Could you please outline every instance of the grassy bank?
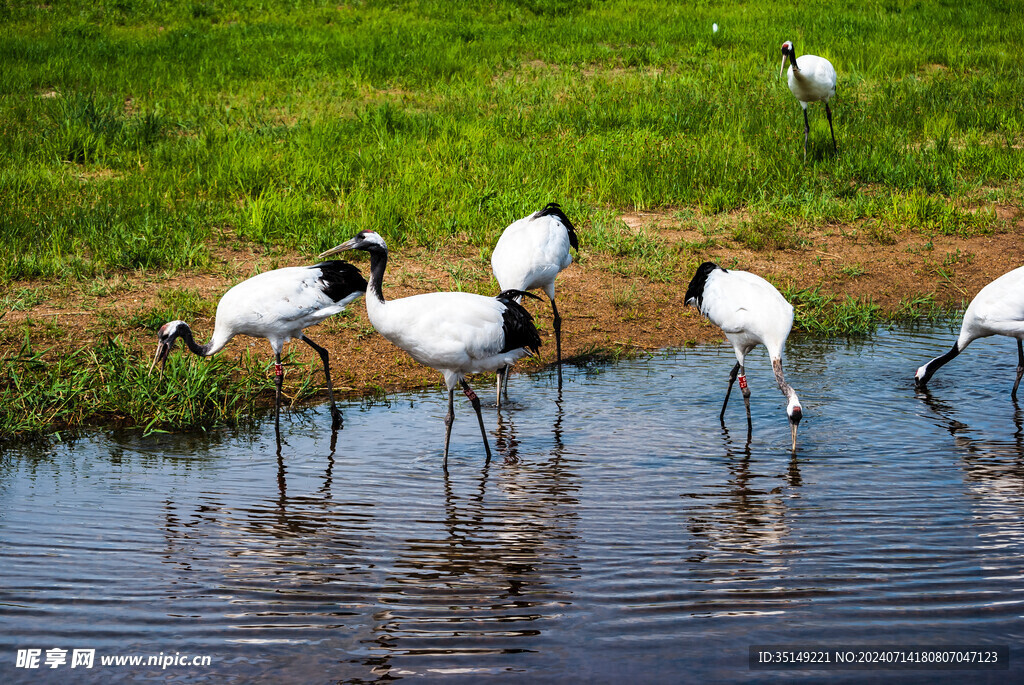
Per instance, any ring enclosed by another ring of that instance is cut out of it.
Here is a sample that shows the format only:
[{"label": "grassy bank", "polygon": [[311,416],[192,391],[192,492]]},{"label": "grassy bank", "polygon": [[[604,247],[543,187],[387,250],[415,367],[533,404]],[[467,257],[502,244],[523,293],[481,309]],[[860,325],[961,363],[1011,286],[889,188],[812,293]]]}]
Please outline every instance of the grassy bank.
[{"label": "grassy bank", "polygon": [[[555,197],[586,225],[604,208],[698,206],[708,212],[748,209],[747,240],[786,242],[786,235],[807,224],[873,220],[881,231],[971,232],[995,227],[992,202],[1019,202],[1022,172],[1024,16],[1013,3],[867,2],[842,8],[814,2],[789,9],[766,1],[712,9],[665,2],[495,2],[478,9],[454,2],[286,3],[117,1],[45,5],[5,2],[0,114],[2,137],[0,278],[90,277],[120,269],[179,269],[207,266],[216,241],[242,239],[314,254],[362,228],[379,229],[392,244],[456,241],[487,247],[513,218]],[[812,157],[801,164],[801,110],[778,75],[780,43],[785,39],[832,60],[841,76],[835,108],[841,155],[830,155],[824,118],[812,106]]]},{"label": "grassy bank", "polygon": [[[581,229],[583,267],[683,289],[695,265],[713,253],[734,249],[765,256],[819,249],[825,232],[880,246],[1014,232],[1022,201],[1024,125],[1024,15],[1015,2],[956,3],[909,1],[781,5],[764,0],[713,8],[704,3],[545,0],[497,1],[478,6],[454,2],[252,2],[121,0],[49,3],[0,2],[0,132],[0,401],[16,403],[1,434],[107,420],[159,429],[234,421],[258,403],[268,387],[260,363],[180,363],[178,385],[143,376],[150,331],[169,318],[210,317],[217,298],[176,279],[211,275],[232,282],[292,258],[308,259],[366,227],[382,233],[395,251],[431,250],[457,288],[490,293],[489,250],[506,224],[551,200],[558,200]],[[927,289],[906,292],[906,312],[794,277],[778,283],[797,306],[797,327],[818,334],[863,333],[888,316],[913,317],[941,305]],[[833,106],[840,153],[833,155],[823,111],[811,105],[811,149],[803,164],[801,109],[778,74],[782,44],[831,59],[840,76]],[[51,299],[98,302],[88,331],[37,312]],[[670,235],[628,226],[624,213],[661,212]],[[636,318],[635,283],[614,292],[608,306]],[[922,250],[921,268],[968,268]],[[156,304],[135,305],[140,282],[156,290]],[[51,348],[62,363],[39,363],[38,354]],[[241,249],[251,256],[240,263],[222,255]],[[862,266],[843,263],[848,279]],[[203,383],[215,394],[198,398]]]},{"label": "grassy bank", "polygon": [[[225,354],[204,361],[185,354],[172,355],[164,372],[149,371],[148,360],[137,346],[115,338],[97,347],[84,347],[54,354],[32,348],[28,342],[19,350],[0,354],[0,440],[29,439],[50,433],[75,432],[86,426],[104,425],[140,428],[145,432],[203,429],[216,426],[246,424],[272,406],[274,391],[268,363],[247,352],[238,358]],[[909,301],[896,312],[883,312],[874,302],[825,295],[814,289],[786,292],[796,309],[796,333],[845,337],[867,335],[879,325],[927,319],[938,320],[952,314],[928,300]],[[293,405],[322,394],[319,364],[301,364],[287,357],[289,383],[285,399]],[[572,357],[571,363],[604,362],[647,352],[620,345],[590,347]]]},{"label": "grassy bank", "polygon": [[[215,426],[245,424],[274,401],[272,374],[266,362],[247,353],[237,360],[226,355],[203,360],[174,354],[162,373],[157,369],[150,373],[148,360],[133,347],[116,338],[98,346],[52,355],[26,345],[16,352],[0,356],[0,402],[4,408],[0,425],[0,445],[5,438],[29,438],[49,432],[74,432],[86,425],[137,427],[148,433],[157,431],[201,429]],[[314,370],[288,359],[290,373],[300,380],[290,382],[287,402],[300,402],[312,396],[319,388]]]}]

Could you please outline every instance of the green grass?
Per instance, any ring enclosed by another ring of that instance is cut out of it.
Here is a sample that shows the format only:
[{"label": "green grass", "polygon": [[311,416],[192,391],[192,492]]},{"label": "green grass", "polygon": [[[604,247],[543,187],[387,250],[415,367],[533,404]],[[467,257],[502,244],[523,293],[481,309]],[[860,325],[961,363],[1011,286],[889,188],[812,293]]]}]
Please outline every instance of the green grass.
[{"label": "green grass", "polygon": [[822,292],[819,286],[814,288],[791,288],[782,290],[783,296],[794,306],[794,329],[815,336],[838,337],[862,336],[872,333],[880,324],[891,323],[932,322],[951,318],[956,312],[955,308],[942,307],[935,302],[934,296],[918,296],[901,301],[892,311],[883,311],[879,305],[867,298],[842,297]]},{"label": "green grass", "polygon": [[[349,5],[315,0],[198,0],[182,3],[136,0],[42,3],[0,0],[0,284],[3,312],[31,307],[38,298],[24,280],[79,282],[89,294],[117,294],[131,277],[217,268],[212,251],[240,240],[259,245],[272,264],[284,249],[314,256],[365,228],[380,231],[392,246],[477,247],[484,260],[504,226],[550,201],[559,201],[580,229],[581,261],[594,258],[613,272],[665,282],[693,266],[692,250],[730,238],[753,250],[800,249],[824,223],[863,227],[857,237],[891,245],[903,234],[971,236],[1001,230],[993,203],[1021,206],[1024,171],[1024,13],[1010,0],[966,3],[932,0],[728,4],[573,0],[494,0],[485,4],[434,0],[370,0]],[[191,400],[187,416],[169,417],[143,398],[159,391],[137,369],[146,365],[116,345],[102,353],[85,350],[42,365],[31,351],[0,350],[4,402],[14,402],[13,419],[70,423],[109,413],[146,426],[206,425],[235,418],[250,399]],[[832,60],[840,76],[834,110],[839,152],[834,156],[821,106],[811,105],[811,147],[803,164],[801,110],[778,73],[782,40]],[[798,327],[823,332],[863,331],[880,320],[873,303],[828,298],[815,290],[797,293]],[[680,246],[624,225],[617,217],[628,210],[657,210],[722,226],[717,213],[743,211],[738,227]],[[151,329],[167,319],[209,314],[213,305],[184,290],[170,290],[152,312],[107,314],[112,325]],[[486,262],[453,265],[448,273],[466,290],[489,289]],[[230,364],[216,362],[181,365],[182,383],[198,393],[198,373],[229,376]],[[116,409],[115,392],[96,385],[101,369],[132,391]],[[965,265],[966,255],[935,256],[937,274]]]},{"label": "green grass", "polygon": [[[550,200],[559,200],[584,228],[601,221],[606,209],[694,206],[713,213],[747,207],[753,219],[736,238],[753,246],[789,246],[800,240],[793,227],[812,222],[874,220],[884,227],[961,234],[994,229],[994,213],[971,211],[994,187],[1002,199],[1019,202],[1022,172],[1024,16],[1012,2],[956,3],[894,0],[847,5],[814,2],[786,7],[765,1],[718,8],[671,3],[496,1],[482,6],[453,2],[222,2],[164,3],[153,0],[2,4],[0,136],[0,281],[40,277],[90,278],[124,269],[182,269],[209,266],[213,234],[225,231],[269,248],[291,247],[313,255],[365,227],[381,231],[393,245],[454,241],[488,248],[508,222]],[[778,75],[779,45],[786,39],[832,60],[841,76],[834,106],[840,153],[833,157],[822,112],[812,104],[812,145],[808,164],[802,164],[801,110]],[[583,234],[588,249],[607,249]]]},{"label": "green grass", "polygon": [[[222,355],[202,360],[182,353],[172,354],[163,373],[149,370],[150,362],[118,337],[95,347],[57,354],[33,348],[27,340],[19,350],[0,355],[0,401],[6,410],[0,413],[0,439],[32,437],[53,430],[78,430],[82,425],[117,424],[142,428],[145,433],[169,430],[200,429],[221,425],[237,425],[252,421],[273,398],[273,383],[265,361],[245,354],[240,361]],[[319,379],[311,366],[303,370],[286,372],[295,378],[295,387],[287,387],[287,394],[297,402],[319,391]],[[293,367],[291,356],[284,361]]]}]

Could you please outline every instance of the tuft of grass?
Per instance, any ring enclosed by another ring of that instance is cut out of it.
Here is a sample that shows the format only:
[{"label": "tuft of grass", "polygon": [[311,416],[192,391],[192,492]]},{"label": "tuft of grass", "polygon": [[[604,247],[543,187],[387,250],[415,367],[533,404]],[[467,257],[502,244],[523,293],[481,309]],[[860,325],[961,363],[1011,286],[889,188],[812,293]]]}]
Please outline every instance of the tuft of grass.
[{"label": "tuft of grass", "polygon": [[754,219],[741,222],[733,234],[733,239],[739,243],[753,250],[780,250],[795,249],[810,244],[808,240],[800,234],[799,229],[792,225],[786,225],[770,216],[760,216]]},{"label": "tuft of grass", "polygon": [[0,298],[0,318],[8,311],[24,311],[32,308],[46,300],[42,290],[27,288],[21,288],[14,292],[10,293]]},{"label": "tuft of grass", "polygon": [[889,312],[883,312],[876,303],[865,299],[821,293],[819,286],[811,289],[798,289],[792,288],[782,291],[783,295],[794,307],[794,328],[812,335],[830,337],[858,336],[872,334],[881,323],[890,322],[938,321],[949,318],[955,310],[936,303],[934,294],[924,294],[902,300],[896,308]]},{"label": "tuft of grass", "polygon": [[834,295],[821,293],[820,286],[811,289],[790,289],[782,293],[794,308],[794,327],[812,335],[831,336],[865,335],[873,331],[880,319],[879,315],[880,307],[873,302],[848,296],[841,298]]},{"label": "tuft of grass", "polygon": [[[246,352],[238,359],[221,354],[204,360],[183,352],[172,353],[162,373],[158,370],[150,371],[151,360],[146,354],[135,352],[118,337],[99,345],[59,354],[46,350],[36,351],[27,336],[19,350],[0,356],[0,399],[6,411],[0,413],[0,441],[31,439],[55,432],[73,433],[88,425],[116,426],[141,429],[143,433],[189,430],[206,430],[225,425],[236,426],[256,421],[268,405],[273,406],[274,389],[269,361]],[[319,394],[322,368],[317,360],[298,365],[292,352],[282,360],[297,372],[288,374],[286,393],[295,404]]]},{"label": "tuft of grass", "polygon": [[636,307],[638,300],[638,293],[635,284],[622,288],[618,288],[612,292],[610,301],[613,307],[618,310],[628,310]]},{"label": "tuft of grass", "polygon": [[107,310],[101,313],[100,320],[105,327],[120,329],[139,328],[149,331],[156,331],[166,322],[180,319],[192,323],[198,318],[214,316],[216,304],[204,298],[196,291],[185,288],[170,288],[161,290],[157,293],[160,304],[155,307],[139,309],[126,315],[116,310]]},{"label": "tuft of grass", "polygon": [[953,307],[945,307],[937,303],[933,294],[929,294],[903,299],[895,309],[885,317],[889,320],[902,322],[911,321],[923,321],[934,322],[950,318],[955,312],[957,308]]},{"label": "tuft of grass", "polygon": [[585,246],[587,251],[604,254],[613,258],[608,267],[610,272],[627,276],[642,275],[649,280],[663,282],[671,281],[677,269],[679,258],[678,251],[673,249],[663,240],[644,231],[633,231],[622,221],[609,215],[598,215],[585,234]]},{"label": "tuft of grass", "polygon": [[0,400],[7,409],[0,420],[0,436],[24,438],[50,431],[92,424],[114,424],[140,427],[146,432],[207,428],[224,424],[236,424],[252,416],[258,397],[271,387],[262,368],[250,361],[239,366],[225,358],[195,361],[173,354],[163,374],[148,372],[149,360],[131,351],[117,338],[94,348],[84,348],[68,354],[53,355],[33,349],[27,342],[16,353],[0,356]]}]

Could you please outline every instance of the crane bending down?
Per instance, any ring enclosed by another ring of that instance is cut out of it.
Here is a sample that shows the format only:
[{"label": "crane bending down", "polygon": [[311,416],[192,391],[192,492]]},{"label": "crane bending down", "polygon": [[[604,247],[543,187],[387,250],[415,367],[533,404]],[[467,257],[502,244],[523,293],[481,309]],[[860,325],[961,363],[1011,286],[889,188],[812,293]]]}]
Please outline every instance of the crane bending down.
[{"label": "crane bending down", "polygon": [[[558,274],[572,263],[573,259],[570,248],[578,250],[578,241],[574,226],[557,203],[549,203],[542,209],[514,222],[506,228],[498,240],[491,257],[492,270],[501,290],[516,290],[527,291],[543,287],[551,303],[553,314],[553,326],[555,331],[558,386],[562,388],[561,349],[561,319],[555,301],[555,280]],[[497,376],[497,403],[500,408],[503,383],[507,391],[508,366],[499,370]]]},{"label": "crane bending down", "polygon": [[488,460],[491,454],[481,413],[479,399],[465,379],[468,374],[496,370],[512,363],[524,356],[538,351],[541,341],[531,315],[516,301],[524,295],[534,296],[519,290],[506,290],[495,298],[464,292],[435,292],[386,301],[381,287],[388,260],[388,250],[382,237],[373,231],[363,231],[351,239],[321,254],[320,258],[349,250],[363,250],[370,254],[370,276],[366,300],[367,313],[371,323],[382,336],[409,354],[415,361],[442,372],[449,393],[448,412],[445,418],[444,464],[446,469],[454,412],[454,390],[460,384],[476,412]]},{"label": "crane bending down", "polygon": [[973,340],[994,335],[1002,335],[1017,339],[1018,363],[1016,377],[1010,397],[1016,400],[1018,387],[1024,372],[1024,297],[1024,267],[1020,267],[1001,276],[985,286],[970,303],[964,315],[960,332],[956,341],[947,353],[929,361],[918,369],[915,375],[915,384],[918,389],[924,389],[934,373],[940,368],[960,354]]},{"label": "crane bending down", "polygon": [[745,375],[744,361],[746,355],[758,344],[763,344],[768,352],[779,389],[787,398],[787,415],[791,429],[792,449],[796,451],[797,429],[802,416],[802,409],[797,394],[784,378],[782,364],[782,351],[793,324],[793,308],[772,284],[759,276],[745,271],[727,270],[711,262],[705,262],[697,270],[685,294],[685,304],[694,306],[713,323],[719,326],[733,346],[737,361],[730,374],[729,384],[720,415],[720,419],[724,426],[724,415],[733,384],[738,379],[745,403],[749,433],[751,428],[751,420],[749,400],[750,393]]},{"label": "crane bending down", "polygon": [[162,369],[178,338],[196,355],[208,357],[218,352],[235,336],[241,334],[267,339],[275,353],[275,424],[279,429],[280,402],[283,377],[281,354],[285,342],[291,339],[300,339],[318,353],[323,363],[331,409],[332,427],[337,428],[341,424],[342,416],[335,403],[330,373],[328,352],[307,337],[303,330],[345,310],[346,306],[365,292],[367,283],[356,267],[344,261],[336,260],[309,266],[282,268],[259,274],[230,288],[218,303],[213,336],[205,345],[196,343],[190,326],[180,319],[166,323],[158,330],[158,345],[151,369],[159,362]]},{"label": "crane bending down", "polygon": [[808,102],[820,101],[824,103],[835,153],[837,149],[832,120],[832,114],[827,101],[836,94],[836,73],[834,67],[827,59],[814,55],[804,55],[797,57],[792,41],[785,41],[782,45],[782,64],[780,70],[780,76],[784,75],[787,58],[791,64],[788,76],[788,85],[790,90],[802,106],[805,123],[804,160],[806,162],[807,147],[810,127],[807,112]]}]

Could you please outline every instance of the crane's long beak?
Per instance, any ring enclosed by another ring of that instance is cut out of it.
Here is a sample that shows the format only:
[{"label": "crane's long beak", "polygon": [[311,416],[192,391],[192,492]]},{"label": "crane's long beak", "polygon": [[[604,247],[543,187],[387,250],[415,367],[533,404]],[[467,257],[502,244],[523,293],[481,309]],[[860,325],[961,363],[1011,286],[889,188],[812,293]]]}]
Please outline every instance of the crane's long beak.
[{"label": "crane's long beak", "polygon": [[354,249],[356,249],[357,239],[353,238],[322,253],[318,257],[319,259],[323,259],[329,256],[342,252]]},{"label": "crane's long beak", "polygon": [[780,68],[780,77],[782,77],[785,73],[786,57],[785,53],[782,58],[782,60]]},{"label": "crane's long beak", "polygon": [[794,422],[790,423],[792,442],[792,451],[795,452],[797,448],[797,436],[798,424]]},{"label": "crane's long beak", "polygon": [[148,372],[151,374],[157,363],[160,363],[161,376],[163,373],[165,363],[170,351],[170,345],[160,341],[157,348],[156,352]]}]

